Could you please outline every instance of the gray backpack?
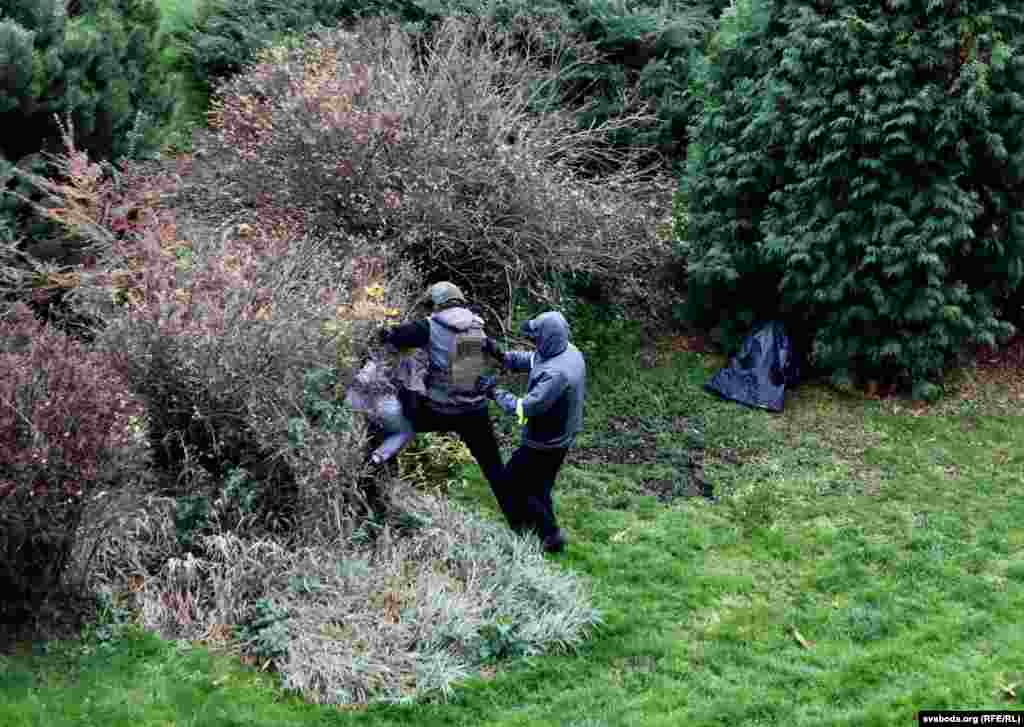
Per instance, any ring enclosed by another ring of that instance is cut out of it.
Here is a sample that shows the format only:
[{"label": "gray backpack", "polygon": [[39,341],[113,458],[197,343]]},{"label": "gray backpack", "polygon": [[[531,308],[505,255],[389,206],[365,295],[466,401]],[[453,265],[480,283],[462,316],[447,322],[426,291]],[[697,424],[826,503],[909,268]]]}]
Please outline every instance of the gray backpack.
[{"label": "gray backpack", "polygon": [[427,396],[436,408],[457,410],[480,405],[486,401],[476,390],[477,379],[487,371],[488,361],[483,350],[485,338],[482,319],[465,308],[452,308],[430,316],[431,338],[429,349],[429,370]]},{"label": "gray backpack", "polygon": [[463,330],[451,329],[453,333],[448,354],[448,385],[453,392],[475,392],[477,379],[486,372],[488,362],[482,349],[486,338],[481,320],[480,324]]}]

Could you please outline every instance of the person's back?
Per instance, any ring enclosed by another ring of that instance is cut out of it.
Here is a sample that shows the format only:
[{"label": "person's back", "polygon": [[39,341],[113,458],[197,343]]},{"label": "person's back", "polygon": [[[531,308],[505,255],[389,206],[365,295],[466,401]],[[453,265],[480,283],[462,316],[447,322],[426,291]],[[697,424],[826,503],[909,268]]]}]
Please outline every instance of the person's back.
[{"label": "person's back", "polygon": [[365,415],[377,431],[373,440],[376,444],[368,460],[377,466],[392,458],[414,438],[413,425],[400,401],[397,388],[390,372],[371,359],[359,370],[345,394],[345,402],[355,411]]},{"label": "person's back", "polygon": [[452,283],[443,282],[432,285],[427,293],[434,311],[428,318],[381,330],[381,341],[399,348],[419,348],[427,351],[427,370],[423,394],[417,397],[422,406],[406,406],[413,414],[413,425],[416,432],[454,432],[465,442],[497,495],[503,464],[487,406],[487,399],[476,388],[476,380],[488,362],[482,346],[487,339],[483,329],[484,321],[470,310],[461,291]]},{"label": "person's back", "polygon": [[426,402],[433,410],[443,413],[458,413],[483,410],[487,408],[487,399],[476,390],[476,380],[485,372],[486,360],[483,350],[484,335],[483,320],[466,307],[455,305],[434,313],[428,318],[429,332],[429,365],[426,383]]}]

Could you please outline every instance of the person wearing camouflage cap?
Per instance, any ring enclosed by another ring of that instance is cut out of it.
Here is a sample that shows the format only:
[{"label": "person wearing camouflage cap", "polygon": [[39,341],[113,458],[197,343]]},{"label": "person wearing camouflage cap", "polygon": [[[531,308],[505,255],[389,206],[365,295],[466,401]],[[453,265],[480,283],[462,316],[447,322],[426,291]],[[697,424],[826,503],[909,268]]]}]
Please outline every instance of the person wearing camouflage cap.
[{"label": "person wearing camouflage cap", "polygon": [[454,284],[447,281],[442,281],[430,286],[427,292],[427,297],[435,310],[440,310],[456,302],[465,304],[465,297],[460,288]]},{"label": "person wearing camouflage cap", "polygon": [[488,400],[476,388],[476,381],[489,365],[482,346],[486,340],[483,319],[470,310],[463,292],[454,283],[444,281],[433,284],[426,292],[425,299],[433,310],[428,317],[398,326],[384,328],[379,333],[379,341],[400,349],[419,348],[427,350],[428,360],[424,394],[414,397],[403,391],[403,407],[411,418],[416,432],[454,432],[465,442],[489,483],[503,511],[508,507],[500,487],[503,464],[493,425],[488,412]]}]

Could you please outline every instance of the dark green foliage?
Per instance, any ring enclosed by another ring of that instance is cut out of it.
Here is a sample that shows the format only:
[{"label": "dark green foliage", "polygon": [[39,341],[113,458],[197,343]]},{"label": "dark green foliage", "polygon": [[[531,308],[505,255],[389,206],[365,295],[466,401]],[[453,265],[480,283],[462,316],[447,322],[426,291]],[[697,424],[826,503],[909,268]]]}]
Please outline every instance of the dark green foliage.
[{"label": "dark green foliage", "polygon": [[1024,277],[1024,97],[1024,17],[995,0],[968,3],[901,0],[886,3],[834,0],[826,6],[810,2],[753,0],[741,3],[712,49],[716,57],[695,76],[693,88],[704,100],[681,193],[688,200],[689,314],[700,325],[721,325],[733,344],[755,320],[781,316],[796,331],[805,331],[813,363],[844,381],[854,374],[913,383],[924,396],[944,367],[974,343],[991,343],[1009,332],[1007,302]]},{"label": "dark green foliage", "polygon": [[503,620],[481,626],[479,634],[478,657],[482,663],[492,663],[502,659],[514,658],[523,655],[527,649],[530,643],[521,639],[517,633],[516,625]]},{"label": "dark green foliage", "polygon": [[623,100],[633,96],[633,106],[648,105],[657,113],[658,122],[651,127],[623,130],[614,141],[619,143],[652,146],[671,159],[684,158],[687,126],[694,108],[686,87],[690,56],[701,47],[711,21],[710,8],[703,3],[691,2],[655,3],[625,3],[612,0],[578,0],[570,6],[570,29],[595,44],[601,60],[572,71],[567,80],[575,85],[580,96],[589,102],[587,110],[580,114],[580,126],[603,122],[632,110]]},{"label": "dark green foliage", "polygon": [[175,504],[174,520],[175,530],[179,543],[186,548],[191,548],[195,543],[197,537],[209,528],[210,505],[208,497],[200,495],[188,495],[178,499]]},{"label": "dark green foliage", "polygon": [[[63,0],[0,0],[0,190],[35,197],[31,186],[11,173],[14,164],[29,172],[46,175],[50,172],[41,153],[61,150],[61,133],[57,119],[72,121],[75,144],[99,160],[133,156],[157,145],[159,124],[168,119],[174,102],[170,87],[159,66],[159,12],[154,0],[83,0],[66,4]],[[0,194],[0,242],[21,238],[43,240],[55,237],[52,226],[29,213],[27,206],[13,196]]]},{"label": "dark green foliage", "polygon": [[237,73],[252,60],[260,49],[287,36],[304,34],[318,26],[333,27],[343,20],[379,15],[393,15],[408,21],[422,20],[427,14],[412,0],[295,0],[285,3],[278,0],[219,0],[202,6],[192,27],[186,36],[176,40],[184,45],[182,57],[185,70],[199,86],[209,92],[218,81]]},{"label": "dark green foliage", "polygon": [[150,123],[165,117],[173,101],[157,67],[159,51],[156,38],[159,12],[153,0],[92,0],[68,4],[61,0],[0,0],[0,121],[0,157],[14,161],[43,149],[53,150],[60,138],[54,117],[70,114],[75,126],[76,142],[95,157],[108,158],[126,155]]},{"label": "dark green foliage", "polygon": [[286,609],[266,599],[260,599],[254,604],[249,620],[237,628],[237,635],[247,652],[261,660],[277,659],[287,656],[289,637],[287,623],[289,615]]},{"label": "dark green foliage", "polygon": [[[571,323],[573,343],[582,351],[590,364],[597,364],[623,347],[639,347],[640,326],[635,320],[641,311],[634,311],[616,301],[615,294],[622,292],[609,290],[606,281],[582,274],[554,276],[553,287],[558,290],[561,303],[560,309]],[[523,317],[533,317],[551,308],[548,304],[534,301],[527,304]]]}]

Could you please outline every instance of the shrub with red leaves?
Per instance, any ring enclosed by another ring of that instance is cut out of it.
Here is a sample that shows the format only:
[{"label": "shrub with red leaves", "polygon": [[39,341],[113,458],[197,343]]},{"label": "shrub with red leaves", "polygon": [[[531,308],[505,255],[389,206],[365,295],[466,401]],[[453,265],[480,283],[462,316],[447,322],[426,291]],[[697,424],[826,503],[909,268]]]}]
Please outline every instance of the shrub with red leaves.
[{"label": "shrub with red leaves", "polygon": [[0,483],[0,591],[4,592],[3,611],[35,606],[58,586],[70,556],[86,502],[92,491],[126,483],[134,467],[145,461],[141,449],[135,444],[130,426],[142,410],[112,366],[108,356],[87,349],[64,334],[35,320],[29,307],[18,304],[0,322]]},{"label": "shrub with red leaves", "polygon": [[[211,120],[221,143],[238,157],[238,183],[252,198],[301,210],[311,218],[330,219],[333,227],[335,216],[350,232],[371,232],[387,224],[387,211],[398,206],[397,181],[379,173],[381,164],[399,139],[400,114],[376,107],[369,66],[340,52],[335,44],[314,36],[291,53],[272,48],[245,75],[229,80],[214,99]],[[342,38],[355,38],[345,33]]]},{"label": "shrub with red leaves", "polygon": [[[338,397],[349,368],[359,361],[379,324],[404,308],[415,276],[410,267],[373,249],[337,250],[329,237],[309,234],[301,210],[261,207],[245,215],[246,222],[200,219],[159,205],[162,191],[178,192],[176,183],[131,166],[108,178],[77,148],[70,132],[64,138],[65,153],[53,159],[65,179],[60,183],[35,177],[29,178],[47,197],[39,212],[63,227],[70,237],[87,241],[94,260],[69,272],[42,268],[11,275],[13,292],[44,293],[60,288],[74,313],[96,323],[90,333],[93,348],[107,352],[115,369],[145,408],[145,425],[139,435],[148,442],[162,493],[208,502],[209,512],[196,520],[195,528],[295,530],[301,520],[305,533],[348,528],[369,505],[358,482],[366,427],[352,418]],[[0,279],[5,273],[0,249]]]}]

